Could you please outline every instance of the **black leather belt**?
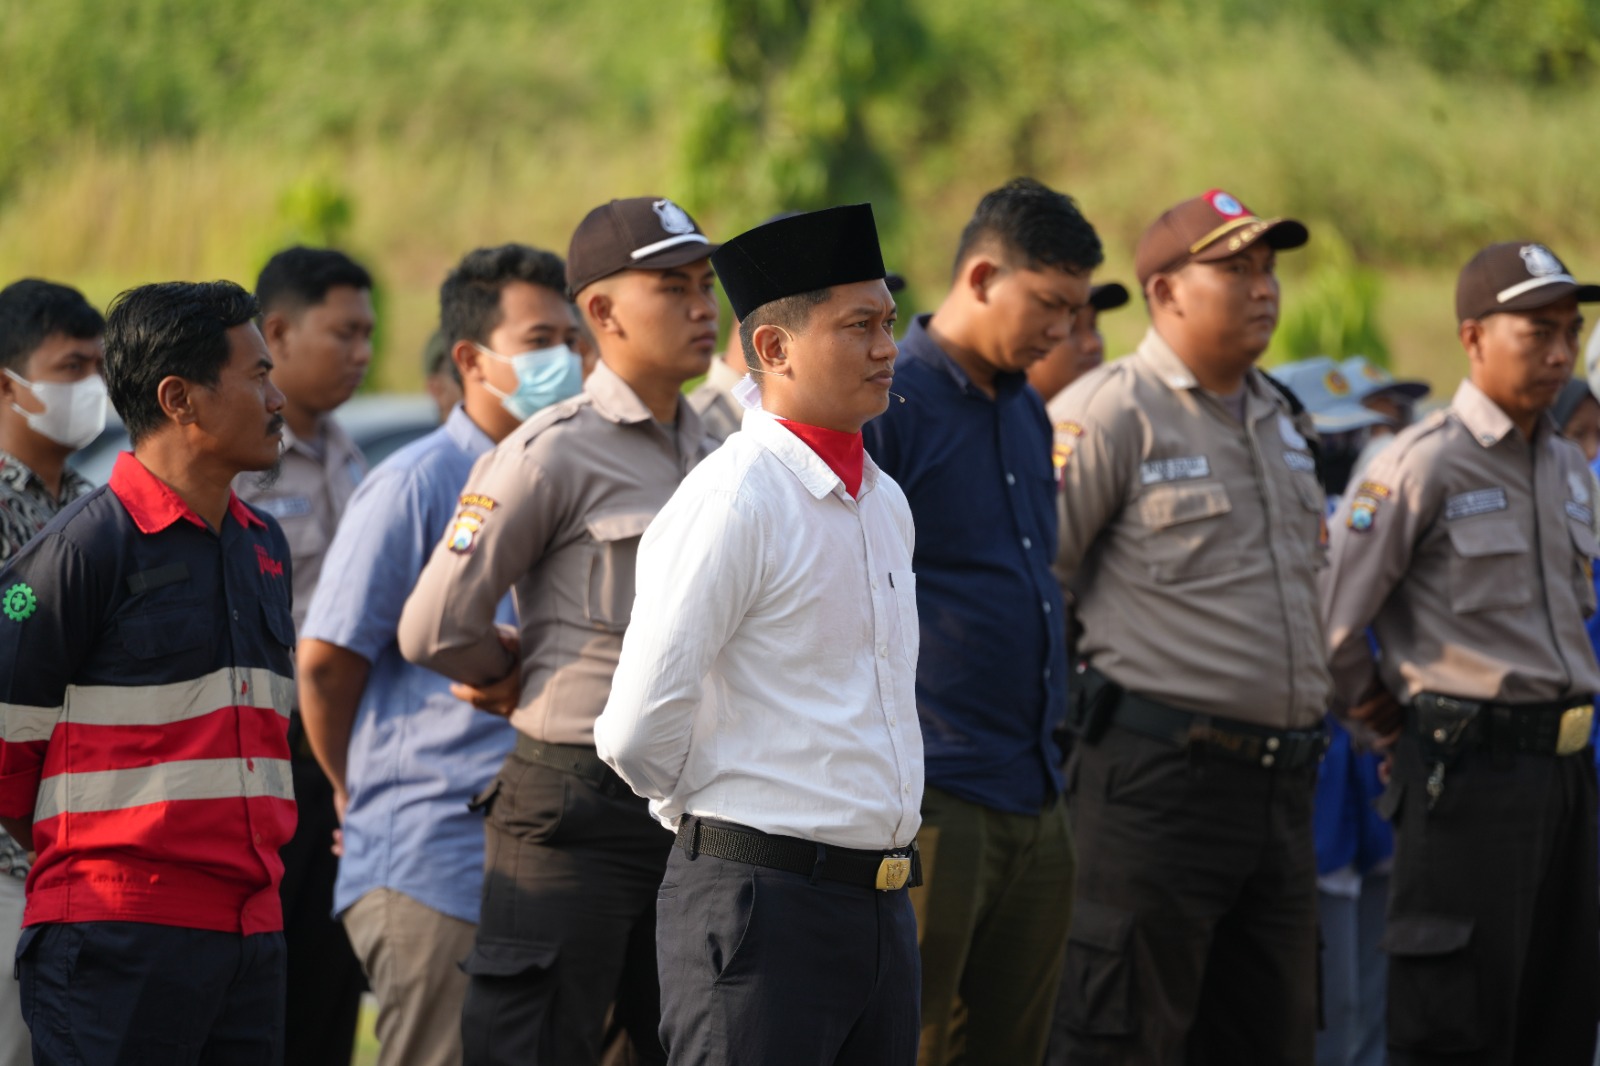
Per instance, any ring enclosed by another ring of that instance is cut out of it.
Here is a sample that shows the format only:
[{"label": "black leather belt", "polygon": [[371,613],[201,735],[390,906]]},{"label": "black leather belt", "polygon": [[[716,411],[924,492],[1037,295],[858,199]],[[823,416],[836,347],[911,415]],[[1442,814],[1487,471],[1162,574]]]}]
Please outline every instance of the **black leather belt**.
[{"label": "black leather belt", "polygon": [[681,819],[675,843],[691,860],[701,853],[724,859],[862,887],[888,891],[918,886],[922,883],[920,858],[915,842],[905,848],[882,851],[845,848],[790,837],[767,834],[751,828],[727,823],[714,823],[687,814]]},{"label": "black leather belt", "polygon": [[1575,697],[1560,701],[1518,704],[1475,700],[1432,693],[1418,694],[1406,710],[1406,728],[1420,736],[1428,747],[1441,751],[1457,751],[1469,748],[1487,748],[1495,751],[1546,755],[1571,755],[1588,746],[1593,716],[1591,697]]},{"label": "black leather belt", "polygon": [[514,755],[520,759],[570,774],[606,795],[614,797],[633,795],[632,790],[615,771],[600,758],[594,748],[589,746],[554,744],[536,740],[518,731]]},{"label": "black leather belt", "polygon": [[1327,749],[1330,737],[1322,730],[1280,731],[1228,719],[1188,712],[1124,691],[1120,696],[1110,719],[1111,724],[1170,743],[1181,748],[1197,745],[1230,759],[1252,763],[1268,769],[1291,770],[1317,764]]}]

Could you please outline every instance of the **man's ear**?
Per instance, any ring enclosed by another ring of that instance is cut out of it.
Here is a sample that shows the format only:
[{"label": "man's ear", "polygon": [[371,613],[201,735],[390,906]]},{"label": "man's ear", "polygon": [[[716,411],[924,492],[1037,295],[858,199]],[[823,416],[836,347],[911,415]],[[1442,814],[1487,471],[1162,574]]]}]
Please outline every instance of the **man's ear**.
[{"label": "man's ear", "polygon": [[787,376],[787,332],[780,327],[770,324],[763,324],[756,327],[750,337],[762,371],[778,376]]},{"label": "man's ear", "polygon": [[284,359],[284,352],[287,347],[286,336],[292,324],[288,316],[278,309],[263,315],[260,325],[260,331],[275,362],[281,363]]},{"label": "man's ear", "polygon": [[1458,331],[1458,336],[1463,348],[1467,354],[1471,363],[1476,364],[1482,362],[1482,343],[1485,330],[1484,323],[1477,319],[1466,319],[1459,324]]},{"label": "man's ear", "polygon": [[992,285],[1000,274],[1001,265],[990,256],[981,253],[970,256],[960,269],[960,282],[967,290],[973,299],[979,303],[989,303]]},{"label": "man's ear", "polygon": [[179,425],[191,425],[197,422],[194,393],[196,385],[178,376],[169,376],[162,379],[157,385],[157,400],[167,418]]},{"label": "man's ear", "polygon": [[612,293],[601,284],[592,285],[582,296],[581,309],[592,333],[619,336],[626,336],[621,322],[617,319],[615,304]]},{"label": "man's ear", "polygon": [[458,340],[451,346],[450,357],[462,380],[481,381],[484,376],[479,363],[484,357],[473,342],[466,340]]},{"label": "man's ear", "polygon": [[1152,311],[1159,310],[1170,313],[1179,313],[1176,288],[1171,275],[1162,273],[1153,276],[1148,283],[1146,288],[1148,304]]}]

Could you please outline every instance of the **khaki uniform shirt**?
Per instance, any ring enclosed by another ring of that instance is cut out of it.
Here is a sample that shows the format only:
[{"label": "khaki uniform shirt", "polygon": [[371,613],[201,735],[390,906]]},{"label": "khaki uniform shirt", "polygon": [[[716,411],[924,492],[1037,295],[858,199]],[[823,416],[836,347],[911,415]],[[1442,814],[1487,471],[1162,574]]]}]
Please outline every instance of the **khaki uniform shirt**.
[{"label": "khaki uniform shirt", "polygon": [[704,381],[688,395],[689,402],[699,416],[706,436],[719,444],[741,427],[744,410],[731,394],[731,390],[744,376],[728,366],[721,358],[714,360]]},{"label": "khaki uniform shirt", "polygon": [[[1461,383],[1450,406],[1402,432],[1348,492],[1332,522],[1329,567],[1323,578],[1323,608],[1338,711],[1365,698],[1377,678],[1405,704],[1422,692],[1513,703],[1550,701],[1600,691],[1600,674],[1583,623],[1596,607],[1591,568],[1596,553],[1593,483],[1579,447],[1559,436],[1549,418],[1541,419],[1530,443],[1494,402],[1469,381]],[[1369,623],[1383,654],[1375,664],[1365,633]]]},{"label": "khaki uniform shirt", "polygon": [[320,449],[296,437],[286,425],[283,431],[284,445],[277,481],[268,489],[259,488],[260,472],[247,471],[238,475],[232,488],[241,499],[277,519],[285,535],[293,563],[292,612],[297,631],[302,626],[322,569],[323,559],[347,505],[367,468],[364,457],[348,433],[331,418],[325,418]]},{"label": "khaki uniform shirt", "polygon": [[1324,499],[1305,440],[1295,428],[1283,398],[1253,369],[1246,379],[1244,424],[1216,397],[1206,393],[1168,345],[1151,329],[1134,354],[1098,369],[1071,385],[1051,408],[1062,485],[1057,577],[1076,600],[1075,612],[1084,629],[1078,655],[1125,689],[1179,708],[1278,729],[1305,729],[1317,724],[1325,710],[1329,687],[1315,576],[1323,561]]},{"label": "khaki uniform shirt", "polygon": [[709,450],[701,425],[685,399],[679,399],[675,429],[660,426],[629,386],[601,361],[585,383],[583,394],[538,412],[475,464],[464,489],[457,517],[425,567],[403,611],[398,634],[401,651],[412,662],[468,684],[484,685],[504,677],[515,663],[496,638],[494,610],[508,588],[514,589],[520,634],[522,694],[511,721],[523,733],[547,743],[592,745],[593,723],[605,706],[634,600],[636,556],[641,535],[687,473]]}]

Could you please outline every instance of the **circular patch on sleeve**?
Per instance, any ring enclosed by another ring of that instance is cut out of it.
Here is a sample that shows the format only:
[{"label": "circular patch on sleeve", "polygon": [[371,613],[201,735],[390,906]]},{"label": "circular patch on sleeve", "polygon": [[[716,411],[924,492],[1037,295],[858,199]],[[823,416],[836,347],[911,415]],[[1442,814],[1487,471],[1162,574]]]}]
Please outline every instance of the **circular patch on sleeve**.
[{"label": "circular patch on sleeve", "polygon": [[31,587],[23,583],[16,583],[9,587],[3,595],[3,609],[5,616],[12,621],[21,622],[27,619],[36,611],[38,603],[37,597]]}]

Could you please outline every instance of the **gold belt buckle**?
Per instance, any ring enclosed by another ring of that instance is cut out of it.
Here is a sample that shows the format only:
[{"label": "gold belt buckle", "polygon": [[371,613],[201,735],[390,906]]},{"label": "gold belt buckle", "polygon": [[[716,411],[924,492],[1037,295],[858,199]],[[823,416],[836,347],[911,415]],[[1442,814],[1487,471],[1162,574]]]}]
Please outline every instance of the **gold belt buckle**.
[{"label": "gold belt buckle", "polygon": [[911,870],[911,857],[883,857],[877,872],[875,886],[877,890],[888,891],[900,889],[907,883]]},{"label": "gold belt buckle", "polygon": [[1569,755],[1582,750],[1589,742],[1594,711],[1592,704],[1569,708],[1561,715],[1556,750],[1557,755]]}]

